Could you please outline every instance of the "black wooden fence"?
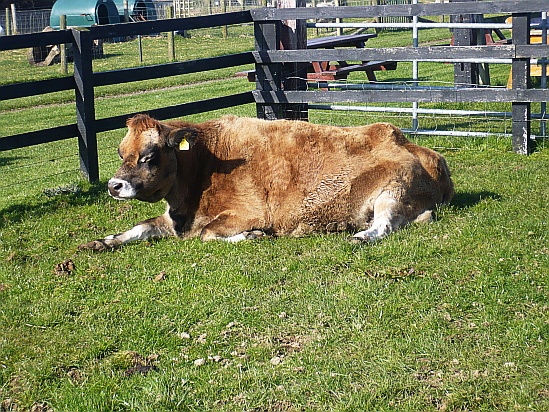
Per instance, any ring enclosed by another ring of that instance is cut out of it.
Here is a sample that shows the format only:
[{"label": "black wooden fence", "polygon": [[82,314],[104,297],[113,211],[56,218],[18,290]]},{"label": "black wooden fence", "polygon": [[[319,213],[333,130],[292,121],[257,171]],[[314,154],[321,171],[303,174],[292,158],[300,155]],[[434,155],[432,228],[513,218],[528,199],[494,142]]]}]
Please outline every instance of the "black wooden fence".
[{"label": "black wooden fence", "polygon": [[[0,86],[0,99],[5,100],[65,90],[76,90],[76,123],[67,125],[0,138],[0,151],[76,137],[79,143],[81,170],[92,182],[99,178],[96,133],[124,127],[126,119],[134,113],[95,120],[94,87],[218,69],[255,63],[257,78],[255,91],[150,110],[150,114],[160,120],[256,102],[259,116],[267,118],[296,117],[293,111],[303,111],[310,102],[318,103],[343,101],[370,102],[513,102],[513,148],[517,153],[530,154],[530,103],[549,101],[549,91],[545,89],[529,89],[530,59],[549,56],[549,45],[529,45],[530,13],[542,10],[547,0],[503,1],[427,4],[407,4],[380,6],[279,9],[267,8],[216,15],[146,22],[99,26],[89,28],[4,37],[0,38],[0,51],[66,43],[72,43],[74,51],[74,76],[24,83]],[[490,13],[508,13],[513,15],[513,44],[496,47],[478,46],[319,50],[279,50],[282,20],[306,19],[365,18],[403,16],[427,16]],[[301,90],[304,82],[286,82],[284,77],[290,64],[315,61],[356,61],[379,60],[404,61],[458,61],[462,59],[512,59],[513,89],[457,87],[451,90],[419,89],[376,91],[313,91]],[[254,22],[256,51],[190,61],[96,73],[92,69],[92,41],[100,39],[239,24]]]},{"label": "black wooden fence", "polygon": [[[136,113],[100,119],[95,119],[94,91],[95,87],[225,68],[254,62],[251,52],[198,60],[94,73],[92,69],[92,44],[93,40],[181,30],[186,30],[252,22],[250,12],[236,12],[222,15],[98,26],[87,29],[77,29],[22,35],[0,37],[0,50],[9,50],[66,43],[72,43],[74,56],[74,76],[1,86],[0,91],[0,98],[4,100],[74,89],[76,97],[76,123],[0,138],[0,151],[25,147],[38,144],[78,137],[81,170],[91,182],[99,179],[99,172],[96,133],[124,127],[126,119]],[[165,119],[230,107],[253,102],[253,96],[249,93],[234,95],[151,110],[149,113],[159,119]]]},{"label": "black wooden fence", "polygon": [[[316,10],[308,8],[290,9],[259,9],[251,11],[257,26],[256,37],[267,37],[257,33],[263,25],[268,27],[273,22],[290,19],[332,19],[336,18],[347,19],[401,16],[428,16],[508,13],[512,15],[513,44],[498,46],[445,46],[411,48],[405,47],[376,49],[298,50],[275,50],[269,47],[257,50],[254,55],[258,63],[270,65],[292,62],[333,61],[367,61],[371,60],[392,61],[431,61],[450,62],[495,59],[512,59],[513,89],[485,87],[457,86],[453,89],[431,88],[427,90],[413,87],[403,90],[318,91],[292,90],[281,90],[281,80],[274,75],[263,80],[265,87],[260,87],[253,93],[257,104],[272,105],[271,113],[284,113],[284,106],[293,104],[337,102],[437,102],[460,103],[485,102],[512,102],[512,116],[513,148],[517,153],[528,154],[533,150],[530,129],[530,107],[532,102],[546,102],[549,98],[549,89],[530,89],[530,60],[549,57],[549,46],[541,44],[530,45],[530,13],[538,13],[548,7],[545,0],[496,1],[492,2],[467,2],[460,2],[433,4],[413,4],[384,6],[324,8]],[[280,72],[276,70],[265,70],[266,74]]]}]

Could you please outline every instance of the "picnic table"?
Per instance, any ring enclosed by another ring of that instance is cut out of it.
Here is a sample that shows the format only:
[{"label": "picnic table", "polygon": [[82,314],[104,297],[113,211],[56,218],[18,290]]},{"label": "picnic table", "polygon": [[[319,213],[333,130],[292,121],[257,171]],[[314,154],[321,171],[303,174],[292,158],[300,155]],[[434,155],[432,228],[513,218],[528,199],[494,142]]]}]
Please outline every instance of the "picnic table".
[{"label": "picnic table", "polygon": [[[345,61],[338,61],[337,64],[331,65],[329,61],[317,61],[312,63],[308,70],[308,80],[321,80],[325,81],[346,79],[351,72],[358,71],[365,71],[369,81],[376,81],[375,71],[384,70],[395,70],[397,66],[397,61],[366,61],[356,64],[350,64]],[[364,48],[365,44],[368,40],[378,36],[374,33],[369,34],[357,34],[337,36],[333,36],[314,38],[307,41],[307,49],[333,49],[339,47],[347,47]]]},{"label": "picnic table", "polygon": [[[308,67],[307,80],[329,81],[346,79],[351,72],[358,71],[365,71],[369,81],[376,81],[375,71],[386,70],[395,70],[397,66],[397,61],[365,61],[355,64],[350,64],[345,61],[338,61],[337,64],[333,64],[329,61],[313,61]],[[330,49],[346,47],[364,48],[365,44],[368,40],[378,36],[374,33],[368,34],[357,34],[337,36],[329,36],[310,39],[307,42],[307,49]],[[255,82],[255,71],[245,72],[251,82]]]}]

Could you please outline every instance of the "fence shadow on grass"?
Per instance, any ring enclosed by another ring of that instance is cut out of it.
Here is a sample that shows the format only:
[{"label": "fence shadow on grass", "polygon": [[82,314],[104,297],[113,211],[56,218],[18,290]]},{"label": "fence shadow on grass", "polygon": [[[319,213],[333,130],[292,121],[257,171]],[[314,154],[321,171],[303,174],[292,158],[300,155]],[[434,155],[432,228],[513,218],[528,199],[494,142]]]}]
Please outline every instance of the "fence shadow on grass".
[{"label": "fence shadow on grass", "polygon": [[[32,203],[24,203],[12,205],[0,210],[0,229],[14,223],[18,223],[31,216],[34,220],[42,216],[59,211],[61,209],[66,209],[70,207],[75,207],[84,206],[97,203],[100,198],[107,198],[107,182],[98,182],[83,190],[74,191],[70,192],[64,191],[60,188],[46,190]],[[61,189],[57,195],[56,189]]]},{"label": "fence shadow on grass", "polygon": [[108,53],[104,53],[100,60],[111,58],[118,58],[122,56],[124,56],[124,54],[120,52],[110,52]]},{"label": "fence shadow on grass", "polygon": [[3,157],[5,156],[0,156],[0,167],[11,165],[22,159],[27,159],[27,157],[17,156],[9,156]]}]

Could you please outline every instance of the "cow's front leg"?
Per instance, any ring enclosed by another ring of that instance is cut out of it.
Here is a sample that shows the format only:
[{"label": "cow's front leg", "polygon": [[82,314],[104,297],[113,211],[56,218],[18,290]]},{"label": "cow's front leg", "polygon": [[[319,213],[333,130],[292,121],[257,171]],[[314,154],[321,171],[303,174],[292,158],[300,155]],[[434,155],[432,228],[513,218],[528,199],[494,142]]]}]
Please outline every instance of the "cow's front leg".
[{"label": "cow's front leg", "polygon": [[103,239],[96,240],[80,245],[78,250],[87,250],[102,251],[114,249],[131,242],[139,240],[146,240],[152,238],[160,238],[175,235],[172,226],[163,215],[159,217],[140,222],[129,230],[118,234],[108,236]]},{"label": "cow's front leg", "polygon": [[202,241],[221,240],[234,243],[245,240],[255,239],[264,236],[264,231],[256,229],[262,226],[257,219],[244,218],[235,212],[231,211],[224,211],[204,227],[201,232],[200,238]]}]

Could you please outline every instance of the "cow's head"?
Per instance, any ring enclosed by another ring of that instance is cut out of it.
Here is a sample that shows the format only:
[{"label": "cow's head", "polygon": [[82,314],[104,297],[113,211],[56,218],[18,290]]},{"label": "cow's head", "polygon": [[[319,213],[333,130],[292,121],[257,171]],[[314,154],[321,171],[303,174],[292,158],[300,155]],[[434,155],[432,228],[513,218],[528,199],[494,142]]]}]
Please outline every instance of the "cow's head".
[{"label": "cow's head", "polygon": [[191,128],[177,128],[157,121],[146,115],[137,115],[127,121],[128,131],[119,147],[119,155],[123,162],[122,166],[108,182],[108,189],[111,196],[118,199],[130,199],[134,198],[149,202],[156,202],[164,198],[172,188],[177,172],[177,160],[175,151],[180,149],[181,141],[187,145],[192,145],[196,138],[196,130]]}]

